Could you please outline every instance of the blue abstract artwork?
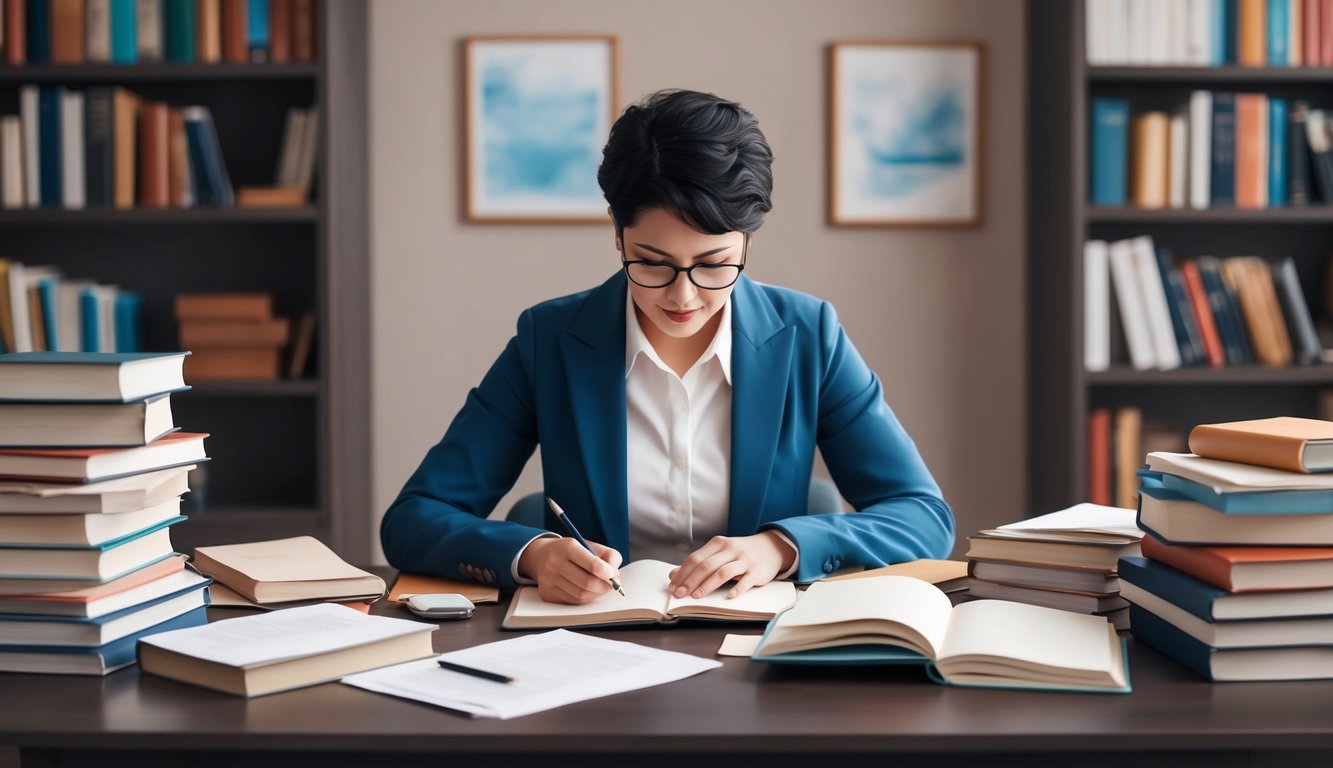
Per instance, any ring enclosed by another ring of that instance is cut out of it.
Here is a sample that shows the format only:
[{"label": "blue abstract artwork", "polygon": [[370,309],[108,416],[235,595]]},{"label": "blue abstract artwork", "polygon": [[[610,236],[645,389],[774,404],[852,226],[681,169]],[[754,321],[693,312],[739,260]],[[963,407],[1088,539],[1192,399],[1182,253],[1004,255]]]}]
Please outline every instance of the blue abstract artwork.
[{"label": "blue abstract artwork", "polygon": [[979,218],[977,202],[979,49],[974,46],[843,44],[834,48],[834,142],[831,218],[835,224],[976,224]]},{"label": "blue abstract artwork", "polygon": [[518,218],[605,219],[605,204],[595,177],[611,121],[614,52],[612,40],[472,40],[469,67],[469,211],[473,218]]}]

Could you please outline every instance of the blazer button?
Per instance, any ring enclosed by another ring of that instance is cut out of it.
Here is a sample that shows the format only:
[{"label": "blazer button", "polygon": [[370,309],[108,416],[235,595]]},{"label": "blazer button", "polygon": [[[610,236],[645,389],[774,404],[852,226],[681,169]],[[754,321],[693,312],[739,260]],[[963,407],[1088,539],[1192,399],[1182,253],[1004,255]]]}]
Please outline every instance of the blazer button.
[{"label": "blazer button", "polygon": [[822,571],[827,574],[833,572],[835,569],[831,560],[826,560],[822,567]]},{"label": "blazer button", "polygon": [[466,575],[468,572],[467,565],[463,563],[459,563],[458,568],[459,572]]},{"label": "blazer button", "polygon": [[841,569],[841,559],[836,556],[833,560],[834,569]]}]

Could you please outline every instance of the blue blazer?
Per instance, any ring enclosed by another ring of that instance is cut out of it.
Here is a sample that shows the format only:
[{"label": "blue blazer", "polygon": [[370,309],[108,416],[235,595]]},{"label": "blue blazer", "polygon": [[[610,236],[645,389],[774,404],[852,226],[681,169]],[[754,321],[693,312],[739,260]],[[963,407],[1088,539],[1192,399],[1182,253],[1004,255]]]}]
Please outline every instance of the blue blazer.
[{"label": "blue blazer", "polygon": [[[776,527],[799,546],[798,580],[810,581],[846,566],[874,567],[924,557],[947,557],[955,537],[952,513],[909,436],[884,401],[881,383],[855,350],[828,303],[795,291],[761,284],[742,276],[732,292],[732,437],[728,536],[743,536]],[[544,491],[559,502],[587,539],[610,545],[630,561],[626,456],[625,322],[626,278],[619,272],[595,289],[538,304],[520,314],[515,335],[385,514],[381,527],[382,546],[390,563],[400,570],[483,581],[514,588],[511,566],[518,551],[542,530],[488,517],[540,442]],[[838,489],[857,512],[811,511],[806,506],[816,446]],[[562,531],[548,510],[546,528]]]}]

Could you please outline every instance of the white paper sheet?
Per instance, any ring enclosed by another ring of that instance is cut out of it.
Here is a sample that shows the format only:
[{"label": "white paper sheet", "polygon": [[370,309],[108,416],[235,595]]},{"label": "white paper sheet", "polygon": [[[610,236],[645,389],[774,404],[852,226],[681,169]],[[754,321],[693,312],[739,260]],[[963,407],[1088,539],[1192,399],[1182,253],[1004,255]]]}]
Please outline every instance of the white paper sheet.
[{"label": "white paper sheet", "polygon": [[[486,644],[430,658],[348,676],[341,681],[360,688],[428,703],[481,717],[512,718],[568,704],[683,679],[721,666],[720,662],[675,652],[663,651],[628,642],[607,640],[561,629]],[[500,683],[438,667],[437,658],[515,678],[513,683]]]}]

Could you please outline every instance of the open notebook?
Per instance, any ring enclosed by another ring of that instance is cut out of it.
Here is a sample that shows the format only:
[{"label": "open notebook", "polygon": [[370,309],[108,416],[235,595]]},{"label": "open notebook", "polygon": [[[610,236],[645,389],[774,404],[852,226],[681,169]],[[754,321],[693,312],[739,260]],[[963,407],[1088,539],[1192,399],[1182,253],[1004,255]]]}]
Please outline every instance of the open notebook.
[{"label": "open notebook", "polygon": [[1106,618],[999,600],[981,600],[952,606],[946,595],[930,583],[909,577],[883,576],[852,581],[812,583],[797,603],[772,621],[752,658],[757,661],[817,664],[924,664],[935,681],[962,686],[1117,692],[1130,691],[1125,645]]},{"label": "open notebook", "polygon": [[536,587],[524,586],[516,591],[502,625],[505,629],[556,628],[615,624],[670,624],[681,618],[697,618],[726,621],[767,621],[793,603],[796,598],[796,586],[789,582],[771,582],[732,599],[726,597],[728,587],[724,587],[699,599],[669,597],[667,590],[670,571],[677,566],[657,560],[639,560],[621,568],[619,578],[626,595],[610,592],[584,605],[551,604],[540,598]]}]

